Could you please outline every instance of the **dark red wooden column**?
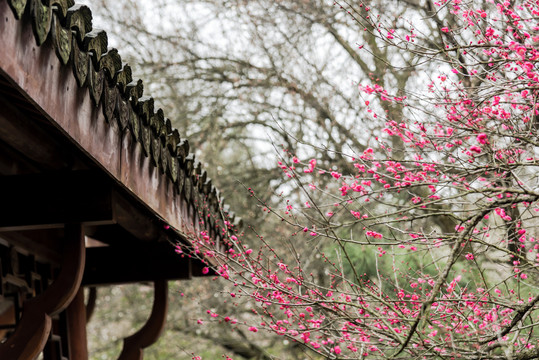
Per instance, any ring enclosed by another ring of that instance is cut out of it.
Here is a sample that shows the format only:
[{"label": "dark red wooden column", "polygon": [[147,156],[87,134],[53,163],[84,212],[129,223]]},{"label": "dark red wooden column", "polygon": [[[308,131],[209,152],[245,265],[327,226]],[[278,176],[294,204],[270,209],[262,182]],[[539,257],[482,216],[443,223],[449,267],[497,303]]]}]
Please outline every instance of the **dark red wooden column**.
[{"label": "dark red wooden column", "polygon": [[86,327],[87,322],[86,319],[86,309],[84,301],[84,291],[82,287],[78,290],[77,294],[69,306],[66,310],[68,330],[69,334],[68,340],[69,348],[69,360],[88,360],[87,338]]}]

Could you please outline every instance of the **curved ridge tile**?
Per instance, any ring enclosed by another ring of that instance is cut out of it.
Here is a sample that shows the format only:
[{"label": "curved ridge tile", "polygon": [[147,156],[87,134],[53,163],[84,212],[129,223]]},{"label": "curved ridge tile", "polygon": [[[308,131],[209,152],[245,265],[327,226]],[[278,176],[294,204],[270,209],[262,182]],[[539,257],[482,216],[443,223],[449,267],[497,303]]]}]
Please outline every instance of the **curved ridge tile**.
[{"label": "curved ridge tile", "polygon": [[32,27],[36,41],[36,45],[40,46],[44,43],[47,38],[51,28],[52,18],[52,7],[45,4],[43,4],[41,0],[31,0],[31,7]]},{"label": "curved ridge tile", "polygon": [[85,5],[79,4],[75,4],[67,10],[66,21],[66,27],[76,31],[77,36],[76,37],[81,45],[86,34],[92,30],[92,14],[90,9]]},{"label": "curved ridge tile", "polygon": [[60,19],[63,23],[65,26],[65,21],[67,14],[67,10],[75,4],[76,3],[72,0],[51,0],[50,5],[52,6],[53,10],[54,13],[60,16]]},{"label": "curved ridge tile", "polygon": [[115,85],[117,78],[117,72],[121,70],[122,66],[122,61],[117,49],[112,48],[105,53],[103,53],[99,59],[99,65],[98,69],[100,70],[104,69],[108,80],[111,85]]},{"label": "curved ridge tile", "polygon": [[96,29],[92,29],[90,32],[86,33],[83,39],[83,50],[89,52],[92,56],[92,61],[95,69],[99,69],[99,61],[103,54],[107,52],[108,42],[108,38],[106,32],[102,30]]},{"label": "curved ridge tile", "polygon": [[27,0],[8,0],[8,3],[13,12],[16,19],[19,20],[21,19],[24,12],[27,4]]},{"label": "curved ridge tile", "polygon": [[61,23],[57,16],[53,16],[52,29],[52,36],[55,49],[57,55],[63,65],[67,65],[69,61],[72,49],[72,34],[71,30],[64,28]]}]

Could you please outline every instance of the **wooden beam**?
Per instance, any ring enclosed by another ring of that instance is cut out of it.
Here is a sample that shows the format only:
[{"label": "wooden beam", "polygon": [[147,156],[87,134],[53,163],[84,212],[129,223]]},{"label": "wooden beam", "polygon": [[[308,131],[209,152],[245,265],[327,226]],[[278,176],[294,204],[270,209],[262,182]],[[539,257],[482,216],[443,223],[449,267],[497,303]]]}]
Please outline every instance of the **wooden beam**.
[{"label": "wooden beam", "polygon": [[62,227],[67,223],[100,224],[114,223],[114,217],[112,199],[112,188],[103,177],[93,172],[82,171],[80,172],[63,172],[51,174],[39,174],[6,176],[0,177],[0,197],[2,201],[0,205],[0,231],[10,231]]},{"label": "wooden beam", "polygon": [[[0,106],[3,110],[0,113],[0,140],[4,142],[24,155],[29,159],[43,168],[48,169],[57,168],[55,169],[65,168],[68,161],[73,162],[72,157],[72,153],[63,151],[60,145],[55,142],[53,137],[40,126],[40,122],[35,118],[41,116],[35,113],[27,114],[21,108],[23,102],[16,97],[17,92],[14,88],[9,88],[10,94],[0,95]],[[6,82],[0,78],[0,84],[5,86]]]},{"label": "wooden beam", "polygon": [[0,244],[7,246],[13,246],[19,250],[29,254],[33,254],[38,261],[50,263],[56,265],[60,265],[62,260],[62,240],[64,236],[64,228],[54,228],[56,229],[35,230],[19,232],[4,232],[0,233]]},{"label": "wooden beam", "polygon": [[0,152],[3,156],[0,156],[0,175],[9,175],[22,173],[26,173],[37,172],[37,167],[25,158],[18,152],[4,142],[0,142]]},{"label": "wooden beam", "polygon": [[155,243],[151,244],[143,243],[133,244],[124,246],[114,246],[86,248],[86,267],[83,279],[83,285],[89,286],[139,282],[161,280],[178,280],[192,278],[192,268],[191,259],[181,257],[175,253],[173,246],[168,243]]},{"label": "wooden beam", "polygon": [[[130,244],[136,243],[140,241],[136,236],[119,225],[117,224],[113,224],[109,225],[89,226],[86,229],[86,235],[92,240],[98,240],[98,244],[108,244],[112,246],[127,246]],[[88,244],[92,243],[90,242],[86,245],[89,247],[96,247]]]},{"label": "wooden beam", "polygon": [[114,244],[118,241],[129,242],[134,240],[151,241],[179,241],[179,235],[172,230],[165,228],[164,223],[160,220],[136,198],[132,197],[113,180],[96,171],[83,170],[79,171],[65,171],[42,174],[0,176],[0,232],[24,231],[54,228],[61,228],[67,223],[80,223],[85,225],[87,235],[101,241]]}]

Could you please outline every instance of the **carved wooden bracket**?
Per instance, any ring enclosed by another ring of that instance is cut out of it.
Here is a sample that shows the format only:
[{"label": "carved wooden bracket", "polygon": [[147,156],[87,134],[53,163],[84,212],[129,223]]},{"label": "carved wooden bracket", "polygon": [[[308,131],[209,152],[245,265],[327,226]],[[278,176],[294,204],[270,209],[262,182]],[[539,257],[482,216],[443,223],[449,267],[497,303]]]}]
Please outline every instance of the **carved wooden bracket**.
[{"label": "carved wooden bracket", "polygon": [[40,295],[24,302],[23,307],[22,317],[13,335],[4,343],[0,345],[0,359],[27,360],[33,360],[40,354],[44,347],[51,329],[52,322],[51,317],[63,311],[71,302],[79,289],[83,274],[85,259],[85,248],[84,235],[81,224],[65,226],[64,253],[62,265],[58,278]]},{"label": "carved wooden bracket", "polygon": [[145,325],[136,333],[124,339],[122,351],[118,360],[143,360],[143,349],[155,343],[159,337],[165,325],[168,303],[168,284],[166,280],[154,281],[154,301],[151,314]]}]

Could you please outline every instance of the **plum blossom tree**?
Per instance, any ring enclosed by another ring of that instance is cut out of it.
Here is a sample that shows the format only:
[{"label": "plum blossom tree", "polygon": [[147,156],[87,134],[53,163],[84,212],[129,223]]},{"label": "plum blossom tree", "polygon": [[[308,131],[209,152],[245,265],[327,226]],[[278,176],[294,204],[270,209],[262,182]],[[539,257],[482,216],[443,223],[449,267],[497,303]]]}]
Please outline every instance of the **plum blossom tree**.
[{"label": "plum blossom tree", "polygon": [[[344,2],[335,2],[372,37],[372,43],[360,44],[359,53],[372,51],[371,44],[409,54],[396,67],[412,67],[418,88],[391,88],[377,82],[375,77],[358,87],[369,120],[385,125],[382,131],[372,134],[371,147],[337,151],[349,164],[341,168],[293,153],[285,146],[279,153],[278,165],[289,187],[299,189],[299,195],[283,200],[283,208],[271,208],[249,188],[250,194],[266,216],[277,216],[290,235],[279,244],[249,229],[240,230],[225,222],[219,230],[229,247],[218,249],[204,231],[196,236],[196,248],[180,250],[205,259],[216,274],[232,283],[234,290],[224,296],[236,303],[244,301],[252,303],[252,315],[242,318],[210,311],[210,319],[253,333],[271,332],[309,348],[312,358],[347,359],[533,359],[539,357],[539,246],[537,229],[539,206],[539,127],[537,98],[539,93],[539,1],[486,1],[442,0],[435,2],[406,0],[409,6],[427,6],[430,19],[384,18],[384,13],[364,2],[353,7]],[[248,247],[248,238],[257,237],[260,248]],[[309,145],[321,157],[330,149]],[[307,246],[315,256],[294,250]]]}]

